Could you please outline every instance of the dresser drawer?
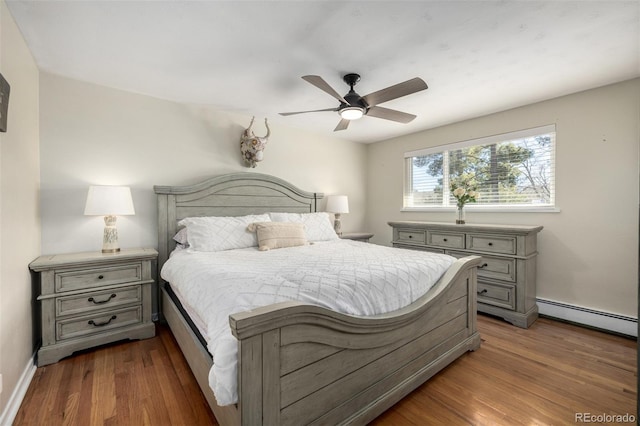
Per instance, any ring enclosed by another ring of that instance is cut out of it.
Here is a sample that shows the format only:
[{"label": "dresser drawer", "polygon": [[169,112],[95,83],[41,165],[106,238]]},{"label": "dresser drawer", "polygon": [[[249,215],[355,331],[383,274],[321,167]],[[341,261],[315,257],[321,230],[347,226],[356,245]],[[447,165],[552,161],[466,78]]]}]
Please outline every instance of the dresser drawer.
[{"label": "dresser drawer", "polygon": [[427,231],[427,244],[441,247],[450,248],[465,248],[465,238],[463,233],[457,233],[439,232]]},{"label": "dresser drawer", "polygon": [[513,255],[517,254],[517,238],[515,237],[495,235],[481,235],[469,234],[466,236],[467,242],[467,249],[485,252],[489,252],[507,254]]},{"label": "dresser drawer", "polygon": [[492,305],[510,310],[515,310],[516,306],[516,290],[515,285],[491,283],[478,281],[477,287],[478,303],[484,303],[490,305]]},{"label": "dresser drawer", "polygon": [[516,260],[511,258],[503,258],[488,256],[483,256],[481,264],[478,268],[478,275],[481,277],[491,278],[513,282],[516,282]]},{"label": "dresser drawer", "polygon": [[142,323],[142,306],[132,306],[132,307],[98,313],[96,314],[56,321],[56,340],[64,340],[94,334],[102,333],[110,330],[129,326],[135,324]]},{"label": "dresser drawer", "polygon": [[425,232],[420,230],[400,229],[398,232],[398,241],[425,244]]},{"label": "dresser drawer", "polygon": [[111,266],[79,270],[64,270],[55,272],[55,288],[56,292],[63,292],[102,286],[132,282],[137,282],[142,280],[142,267],[141,263],[131,263]]},{"label": "dresser drawer", "polygon": [[[516,282],[516,260],[512,258],[508,258],[489,256],[483,255],[481,264],[478,268],[478,276],[482,277],[502,280],[512,282]],[[447,251],[447,254],[457,258],[473,255],[473,253],[451,251]]]},{"label": "dresser drawer", "polygon": [[141,287],[137,284],[136,286],[126,287],[108,290],[90,292],[79,295],[60,297],[56,298],[56,316],[60,316],[85,313],[103,309],[112,308],[130,304],[138,304],[142,302]]},{"label": "dresser drawer", "polygon": [[392,246],[397,248],[401,248],[420,251],[443,254],[445,253],[445,250],[443,249],[434,248],[426,246],[407,245],[395,243],[393,243]]}]

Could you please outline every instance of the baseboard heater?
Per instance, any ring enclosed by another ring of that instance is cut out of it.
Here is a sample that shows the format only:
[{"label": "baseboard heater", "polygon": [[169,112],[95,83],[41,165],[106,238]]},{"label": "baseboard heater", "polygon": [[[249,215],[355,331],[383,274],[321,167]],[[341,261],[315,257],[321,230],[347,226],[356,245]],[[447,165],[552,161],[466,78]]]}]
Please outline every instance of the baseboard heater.
[{"label": "baseboard heater", "polygon": [[637,338],[638,336],[638,322],[637,318],[610,313],[568,304],[546,299],[537,298],[537,302],[540,315],[546,316],[607,331]]}]

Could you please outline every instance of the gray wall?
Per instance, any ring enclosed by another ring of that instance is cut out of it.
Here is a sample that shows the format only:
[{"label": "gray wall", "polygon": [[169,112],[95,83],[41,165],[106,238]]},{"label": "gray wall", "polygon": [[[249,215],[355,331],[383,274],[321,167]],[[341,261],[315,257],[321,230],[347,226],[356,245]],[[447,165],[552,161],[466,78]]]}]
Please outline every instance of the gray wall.
[{"label": "gray wall", "polygon": [[391,229],[386,222],[390,220],[454,221],[453,213],[401,212],[403,191],[403,154],[408,151],[555,123],[557,132],[556,165],[556,202],[560,213],[467,213],[467,222],[543,225],[544,229],[539,235],[538,279],[537,294],[540,298],[637,318],[638,231],[640,78],[437,128],[371,145],[368,152],[367,227],[376,234],[373,241],[380,244],[390,244]]},{"label": "gray wall", "polygon": [[0,71],[11,86],[7,133],[0,133],[0,351],[0,372],[3,382],[3,388],[0,397],[0,424],[6,424],[2,416],[9,410],[17,411],[17,406],[8,407],[10,399],[19,387],[21,376],[33,373],[34,368],[31,359],[33,352],[32,302],[31,279],[27,265],[40,254],[40,227],[38,190],[39,184],[39,154],[38,69],[26,45],[5,4],[2,0],[0,6]]},{"label": "gray wall", "polygon": [[[88,185],[131,185],[136,215],[118,217],[120,247],[157,247],[157,220],[156,203],[153,184],[174,185],[191,184],[207,177],[238,171],[253,171],[278,176],[308,191],[348,195],[351,213],[343,215],[343,230],[348,231],[361,229],[365,220],[366,146],[271,124],[271,137],[264,154],[264,160],[254,169],[245,167],[240,154],[239,143],[241,133],[252,117],[225,113],[204,106],[186,105],[81,82],[46,73],[40,73],[41,149],[42,252],[46,254],[96,250],[101,249],[103,222],[101,217],[83,216]],[[264,117],[257,117],[253,129],[258,136],[265,134]]]},{"label": "gray wall", "polygon": [[[390,244],[389,220],[451,220],[452,213],[402,212],[403,152],[553,123],[557,126],[556,200],[560,213],[468,213],[468,220],[474,222],[544,225],[539,238],[538,297],[627,316],[637,317],[638,165],[640,78],[369,145],[356,144],[274,125],[264,161],[255,169],[245,168],[239,155],[238,138],[251,117],[223,113],[212,108],[175,103],[40,73],[41,107],[42,253],[55,253],[100,249],[102,218],[82,216],[88,184],[119,184],[132,186],[137,215],[118,218],[121,247],[156,246],[156,217],[153,184],[187,184],[212,175],[250,169],[287,179],[304,189],[332,194],[343,193],[350,196],[351,213],[343,215],[344,231],[375,231],[374,243]],[[263,117],[256,117],[256,134],[264,132]]]}]

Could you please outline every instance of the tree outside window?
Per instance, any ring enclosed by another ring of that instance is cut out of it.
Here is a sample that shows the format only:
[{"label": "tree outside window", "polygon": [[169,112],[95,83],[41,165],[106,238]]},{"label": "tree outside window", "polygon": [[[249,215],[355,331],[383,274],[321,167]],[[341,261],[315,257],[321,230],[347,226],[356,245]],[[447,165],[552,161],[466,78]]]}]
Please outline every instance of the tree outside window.
[{"label": "tree outside window", "polygon": [[475,204],[480,206],[505,207],[521,206],[536,207],[549,207],[554,205],[554,172],[555,126],[545,126],[545,128],[534,129],[454,144],[449,146],[406,154],[406,170],[405,207],[447,207],[455,205],[455,200],[449,190],[452,184],[459,186],[471,186],[477,188],[479,195]]}]

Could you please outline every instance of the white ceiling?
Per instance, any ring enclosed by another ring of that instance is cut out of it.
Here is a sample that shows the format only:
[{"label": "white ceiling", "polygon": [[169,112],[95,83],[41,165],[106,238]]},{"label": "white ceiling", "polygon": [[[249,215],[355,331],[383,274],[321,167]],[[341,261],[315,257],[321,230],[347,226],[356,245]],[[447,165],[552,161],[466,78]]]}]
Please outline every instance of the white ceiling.
[{"label": "white ceiling", "polygon": [[[5,0],[41,70],[84,81],[179,102],[210,105],[221,110],[267,118],[272,122],[360,142],[372,142],[640,76],[640,1],[349,1],[113,1]],[[354,71],[363,77],[355,89],[361,96],[417,76],[426,81],[430,89],[381,105],[418,115],[409,125],[369,117],[353,122],[347,131],[332,132],[340,118],[334,111],[283,117],[276,113],[337,107],[338,101],[300,78],[308,74],[320,75],[342,95],[349,91],[341,75]]]}]

